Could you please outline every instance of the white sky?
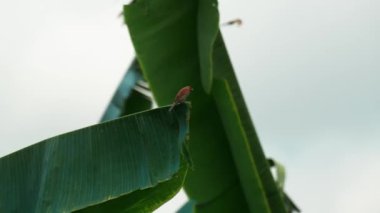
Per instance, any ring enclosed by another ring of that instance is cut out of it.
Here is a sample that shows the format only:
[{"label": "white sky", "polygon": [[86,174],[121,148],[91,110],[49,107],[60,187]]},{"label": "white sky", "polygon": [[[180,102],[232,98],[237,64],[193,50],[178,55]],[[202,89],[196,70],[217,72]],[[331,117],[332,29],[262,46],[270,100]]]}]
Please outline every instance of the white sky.
[{"label": "white sky", "polygon": [[[330,0],[312,1],[290,0],[238,0],[220,2],[221,22],[241,17],[244,26],[223,28],[224,37],[247,103],[267,155],[285,164],[287,171],[286,190],[304,212],[354,212],[379,212],[380,188],[380,74],[380,2],[376,0]],[[117,16],[121,10],[123,2],[119,0],[104,1],[96,0],[58,0],[10,1],[0,0],[0,144],[0,156],[55,135],[96,123],[100,117],[131,60],[134,52],[125,27]],[[182,193],[158,212],[174,212],[184,201],[186,196]]]}]

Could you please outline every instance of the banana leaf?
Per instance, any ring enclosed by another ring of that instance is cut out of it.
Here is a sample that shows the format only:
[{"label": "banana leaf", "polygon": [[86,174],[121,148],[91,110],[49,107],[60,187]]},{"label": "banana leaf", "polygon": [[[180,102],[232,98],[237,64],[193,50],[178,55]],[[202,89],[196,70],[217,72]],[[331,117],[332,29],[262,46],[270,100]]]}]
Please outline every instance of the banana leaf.
[{"label": "banana leaf", "polygon": [[177,193],[181,187],[187,170],[187,165],[181,156],[182,148],[187,135],[189,114],[187,104],[182,104],[172,112],[168,112],[168,107],[161,108],[134,114],[57,136],[33,145],[1,158],[0,163],[0,212],[70,212],[74,211],[91,212],[151,212]]},{"label": "banana leaf", "polygon": [[150,93],[149,88],[146,87],[147,83],[143,77],[138,61],[134,59],[123,78],[105,111],[101,119],[101,123],[102,122],[110,120],[126,115],[153,108],[152,107],[152,101],[150,97],[145,93]]},{"label": "banana leaf", "polygon": [[190,140],[189,147],[194,164],[194,170],[189,171],[185,184],[185,190],[191,200],[196,203],[196,212],[227,212],[232,209],[241,212],[285,212],[284,202],[270,172],[269,166],[262,149],[247,110],[221,35],[218,26],[217,2],[213,0],[198,1],[194,0],[185,1],[171,0],[138,0],[124,7],[124,15],[140,64],[158,105],[170,104],[177,91],[184,86],[190,85],[195,89],[190,98],[192,102],[192,111]]}]

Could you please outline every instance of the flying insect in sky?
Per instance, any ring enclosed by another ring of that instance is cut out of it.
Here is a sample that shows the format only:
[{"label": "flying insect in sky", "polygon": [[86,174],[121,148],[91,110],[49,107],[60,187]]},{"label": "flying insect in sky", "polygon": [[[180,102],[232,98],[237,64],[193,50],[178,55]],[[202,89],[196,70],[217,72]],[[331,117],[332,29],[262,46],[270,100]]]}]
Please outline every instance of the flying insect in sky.
[{"label": "flying insect in sky", "polygon": [[239,19],[236,19],[223,23],[222,26],[226,26],[233,25],[241,26],[242,24],[242,20],[238,18]]}]

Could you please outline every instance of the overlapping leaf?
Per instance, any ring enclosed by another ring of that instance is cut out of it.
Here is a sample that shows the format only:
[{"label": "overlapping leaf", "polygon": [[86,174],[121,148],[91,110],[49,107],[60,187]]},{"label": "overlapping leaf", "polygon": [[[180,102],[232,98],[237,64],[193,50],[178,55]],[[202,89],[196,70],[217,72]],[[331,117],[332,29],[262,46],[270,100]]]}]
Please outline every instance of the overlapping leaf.
[{"label": "overlapping leaf", "polygon": [[200,1],[194,0],[187,1],[165,0],[154,1],[146,0],[138,0],[124,8],[124,14],[138,58],[156,99],[159,105],[169,104],[177,90],[186,85],[191,85],[196,89],[191,97],[193,107],[191,123],[192,127],[190,149],[194,163],[195,170],[190,172],[185,185],[185,190],[194,203],[198,212],[215,212],[219,210],[238,209],[246,212],[248,208],[253,212],[285,212],[284,202],[270,172],[269,167],[255,131],[235,76],[221,35],[218,29],[218,14],[216,8],[218,2],[211,0]]},{"label": "overlapping leaf", "polygon": [[174,112],[168,112],[168,107],[153,110],[135,114],[54,137],[21,150],[0,159],[0,212],[69,212],[78,210],[94,212],[103,211],[105,207],[108,212],[142,212],[151,211],[173,196],[181,188],[187,167],[184,163],[181,170],[181,153],[188,129],[188,114],[187,105],[183,104],[177,107]]},{"label": "overlapping leaf", "polygon": [[122,116],[141,111],[149,109],[152,107],[152,100],[143,92],[149,92],[148,88],[145,88],[146,83],[143,77],[138,61],[135,58],[126,73],[119,85],[108,106],[107,106],[106,110],[101,119],[102,122],[114,119]]},{"label": "overlapping leaf", "polygon": [[225,203],[238,208],[247,208],[247,202],[242,191],[225,132],[214,102],[204,91],[201,83],[197,40],[197,1],[186,1],[167,0],[153,1],[139,0],[124,8],[125,21],[128,25],[137,56],[145,76],[149,83],[155,99],[159,105],[170,104],[178,90],[184,86],[191,85],[195,89],[191,96],[192,106],[192,116],[190,122],[191,127],[189,148],[194,164],[194,170],[189,171],[185,185],[185,189],[188,195],[198,203],[214,203],[223,197],[231,198]]}]

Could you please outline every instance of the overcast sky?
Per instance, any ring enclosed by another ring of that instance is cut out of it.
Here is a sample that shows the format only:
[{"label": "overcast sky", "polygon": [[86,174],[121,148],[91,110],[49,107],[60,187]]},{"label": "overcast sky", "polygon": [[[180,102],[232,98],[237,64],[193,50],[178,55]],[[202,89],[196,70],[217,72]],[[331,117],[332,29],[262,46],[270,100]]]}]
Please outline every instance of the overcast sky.
[{"label": "overcast sky", "polygon": [[[380,2],[376,0],[321,0],[317,1],[285,0],[236,0],[220,2],[221,22],[240,17],[243,21],[242,27],[227,27],[222,30],[244,95],[266,154],[283,163],[287,170],[286,190],[304,212],[311,213],[328,212],[380,212],[380,181],[380,45]],[[36,0],[32,1],[20,0],[9,1],[1,0],[0,17],[0,157],[52,136],[96,123],[99,119],[132,58],[134,52],[126,29],[117,17],[124,2],[119,0],[102,1],[98,0]],[[182,193],[158,212],[172,212],[185,201],[186,196]]]}]

